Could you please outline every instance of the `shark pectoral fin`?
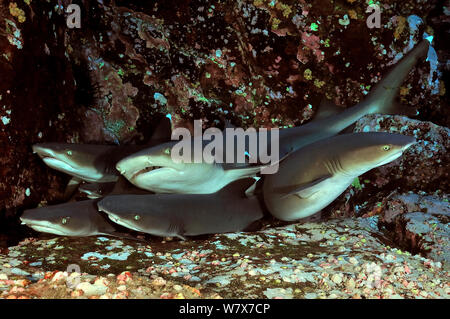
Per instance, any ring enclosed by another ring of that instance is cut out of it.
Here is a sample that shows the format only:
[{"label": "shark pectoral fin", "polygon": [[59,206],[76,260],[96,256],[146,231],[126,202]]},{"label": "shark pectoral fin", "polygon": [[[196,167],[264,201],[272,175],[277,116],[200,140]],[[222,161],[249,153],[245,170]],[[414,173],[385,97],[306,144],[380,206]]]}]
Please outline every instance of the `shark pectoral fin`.
[{"label": "shark pectoral fin", "polygon": [[113,189],[115,185],[115,182],[107,182],[103,183],[85,183],[79,186],[78,191],[86,194],[88,198],[93,199],[101,198],[102,197],[110,193]]},{"label": "shark pectoral fin", "polygon": [[221,190],[218,191],[223,194],[229,194],[233,195],[234,198],[236,196],[240,197],[244,197],[244,194],[245,196],[247,190],[253,186],[258,181],[254,178],[243,178],[232,182],[221,189]]},{"label": "shark pectoral fin", "polygon": [[317,111],[312,120],[313,121],[314,121],[322,119],[338,114],[343,111],[343,108],[341,108],[336,105],[331,101],[325,98],[321,101],[321,102]]},{"label": "shark pectoral fin", "polygon": [[[417,115],[417,108],[413,107],[408,107],[402,104],[401,103],[398,99],[396,99],[392,102],[391,109],[392,109],[391,113],[394,114],[400,114],[409,117]],[[396,112],[398,113],[393,113]]]},{"label": "shark pectoral fin", "polygon": [[[281,158],[273,162],[274,163],[270,162],[266,164],[253,164],[249,164],[243,167],[241,164],[235,164],[231,165],[221,164],[224,170],[230,177],[231,175],[231,180],[235,180],[250,177],[255,177],[259,173],[266,174],[273,174],[272,169],[273,167],[277,168],[279,164],[294,151],[290,151]],[[249,167],[248,165],[253,165]]]},{"label": "shark pectoral fin", "polygon": [[82,180],[76,177],[73,177],[68,183],[65,189],[64,196],[64,200],[69,200],[76,191],[78,187]]},{"label": "shark pectoral fin", "polygon": [[188,240],[183,236],[179,234],[177,234],[176,237],[184,241]]},{"label": "shark pectoral fin", "polygon": [[256,176],[256,174],[260,172],[260,170],[266,166],[267,165],[247,166],[241,167],[241,165],[222,165],[223,169],[229,174],[234,175],[239,178],[243,178]]},{"label": "shark pectoral fin", "polygon": [[106,236],[110,236],[120,238],[136,241],[145,242],[147,241],[144,239],[139,238],[135,236],[129,235],[131,234],[115,231],[103,231],[101,234]]},{"label": "shark pectoral fin", "polygon": [[284,195],[284,197],[291,195],[296,195],[302,198],[307,198],[318,192],[328,181],[333,175],[327,175],[305,184],[276,188],[276,192]]}]

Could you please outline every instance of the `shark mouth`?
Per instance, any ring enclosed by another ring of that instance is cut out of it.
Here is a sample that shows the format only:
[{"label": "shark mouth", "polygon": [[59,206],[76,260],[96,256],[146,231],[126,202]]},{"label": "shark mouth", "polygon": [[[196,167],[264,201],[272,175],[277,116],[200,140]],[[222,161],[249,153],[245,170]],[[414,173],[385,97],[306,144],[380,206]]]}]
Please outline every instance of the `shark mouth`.
[{"label": "shark mouth", "polygon": [[66,232],[64,232],[55,227],[44,225],[41,223],[35,223],[31,221],[27,221],[29,222],[23,222],[21,223],[29,227],[38,232],[40,232],[54,234],[63,236],[67,236],[69,234]]},{"label": "shark mouth", "polygon": [[48,156],[46,156],[41,159],[47,164],[47,165],[53,168],[62,169],[71,172],[76,172],[80,170],[72,166],[66,162],[60,160],[56,158]]},{"label": "shark mouth", "polygon": [[108,216],[110,220],[117,224],[135,231],[141,232],[143,230],[141,230],[137,228],[133,225],[121,219],[117,216],[104,210],[103,210]]},{"label": "shark mouth", "polygon": [[403,152],[404,151],[400,151],[398,152],[393,154],[387,158],[386,158],[381,161],[377,163],[375,167],[378,167],[389,163],[393,161],[402,156]]},{"label": "shark mouth", "polygon": [[161,169],[164,169],[168,167],[156,166],[150,166],[140,170],[133,174],[131,178],[133,179],[137,177],[139,175],[147,173]]}]

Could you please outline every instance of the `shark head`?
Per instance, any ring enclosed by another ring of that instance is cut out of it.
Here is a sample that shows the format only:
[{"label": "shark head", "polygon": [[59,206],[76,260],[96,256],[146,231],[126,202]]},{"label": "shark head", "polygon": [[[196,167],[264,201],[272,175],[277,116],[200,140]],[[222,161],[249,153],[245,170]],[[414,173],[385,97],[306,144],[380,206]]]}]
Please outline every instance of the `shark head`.
[{"label": "shark head", "polygon": [[[102,199],[98,204],[98,209],[106,213],[112,222],[130,229],[141,232],[150,233],[156,235],[166,235],[166,232],[170,225],[167,218],[164,218],[165,214],[158,213],[158,208],[152,209],[153,206],[151,202],[148,202],[149,197],[145,195],[111,195]],[[141,198],[146,198],[145,209],[143,207],[140,203]],[[156,208],[159,204],[155,204]]]},{"label": "shark head", "polygon": [[402,156],[403,152],[416,142],[414,137],[397,134],[378,132],[370,132],[368,133],[359,133],[346,135],[342,135],[343,143],[346,143],[345,151],[338,155],[338,164],[342,170],[350,172],[355,172],[359,175],[373,168],[381,166],[391,162]]},{"label": "shark head", "polygon": [[119,161],[116,165],[116,169],[132,183],[141,188],[152,191],[163,193],[206,193],[215,192],[214,186],[210,185],[204,181],[205,175],[210,177],[212,184],[214,177],[223,175],[223,168],[219,165],[213,165],[206,163],[196,163],[182,162],[174,160],[171,155],[172,149],[176,142],[168,142],[141,151],[131,155]]},{"label": "shark head", "polygon": [[23,224],[39,232],[48,233],[65,236],[88,236],[98,234],[102,228],[106,230],[113,226],[109,226],[98,213],[95,203],[91,200],[75,202],[56,205],[27,210],[26,209],[20,218]]},{"label": "shark head", "polygon": [[48,166],[59,171],[84,180],[93,182],[100,181],[106,182],[115,180],[118,178],[113,174],[105,174],[105,166],[104,162],[99,160],[100,157],[114,146],[102,145],[76,144],[62,143],[41,143],[33,145],[33,152],[38,154]]}]

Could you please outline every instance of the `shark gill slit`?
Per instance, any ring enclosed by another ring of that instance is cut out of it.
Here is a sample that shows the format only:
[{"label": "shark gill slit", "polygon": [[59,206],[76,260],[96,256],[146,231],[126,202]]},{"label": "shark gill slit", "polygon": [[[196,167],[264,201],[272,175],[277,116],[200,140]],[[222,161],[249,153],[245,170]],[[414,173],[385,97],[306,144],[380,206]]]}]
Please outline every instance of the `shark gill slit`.
[{"label": "shark gill slit", "polygon": [[335,162],[336,168],[337,166],[337,171],[342,174],[344,175],[348,175],[346,171],[345,171],[339,158],[340,157],[337,157],[333,159]]}]

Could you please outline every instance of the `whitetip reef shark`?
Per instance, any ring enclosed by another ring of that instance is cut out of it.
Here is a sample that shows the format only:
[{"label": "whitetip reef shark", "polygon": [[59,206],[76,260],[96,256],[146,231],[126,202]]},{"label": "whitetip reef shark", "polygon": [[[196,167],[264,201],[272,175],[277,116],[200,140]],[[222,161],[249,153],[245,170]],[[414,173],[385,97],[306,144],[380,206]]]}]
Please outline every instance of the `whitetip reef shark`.
[{"label": "whitetip reef shark", "polygon": [[293,221],[313,215],[328,205],[344,192],[356,177],[374,168],[391,162],[400,157],[405,150],[415,143],[415,138],[398,134],[374,132],[354,133],[334,136],[308,145],[292,154],[281,163],[277,174],[267,175],[264,180],[263,189],[264,200],[268,209],[273,216],[284,221]]},{"label": "whitetip reef shark", "polygon": [[47,233],[64,236],[81,237],[103,235],[133,239],[138,239],[125,233],[118,232],[110,221],[98,211],[97,204],[98,200],[83,200],[85,201],[73,202],[25,210],[20,218],[23,224],[39,232]]},{"label": "whitetip reef shark", "polygon": [[103,198],[98,204],[99,210],[105,212],[113,222],[136,231],[147,233],[151,235],[177,237],[183,239],[187,236],[243,231],[252,224],[263,217],[263,212],[257,197],[246,198],[244,192],[256,181],[250,178],[236,181],[214,194],[161,194],[139,195],[109,195]]},{"label": "whitetip reef shark", "polygon": [[158,193],[200,194],[210,194],[218,191],[228,184],[236,180],[254,176],[260,171],[263,166],[244,167],[232,169],[226,169],[222,164],[214,163],[177,163],[173,161],[170,154],[172,147],[176,142],[168,142],[136,153],[118,162],[116,166],[117,170],[133,184],[140,188]]},{"label": "whitetip reef shark", "polygon": [[[136,186],[147,190],[162,193],[208,194],[216,192],[226,185],[238,179],[255,176],[265,165],[245,166],[239,163],[224,164],[216,163],[175,163],[171,156],[171,149],[179,141],[173,141],[164,144],[142,150],[120,160],[116,166],[117,170]],[[291,153],[307,145],[339,133],[362,117],[369,114],[403,114],[395,100],[402,83],[418,60],[427,54],[431,39],[425,39],[401,59],[392,69],[371,91],[364,100],[354,106],[348,108],[338,114],[315,120],[301,126],[279,130],[279,156],[282,160]],[[267,141],[272,140],[268,136]],[[249,150],[248,145],[245,151]],[[270,150],[270,145],[266,148]]]},{"label": "whitetip reef shark", "polygon": [[68,197],[76,188],[81,181],[85,181],[93,183],[105,183],[116,182],[120,174],[116,169],[116,163],[123,158],[128,156],[150,146],[156,145],[170,140],[171,134],[171,124],[169,118],[164,118],[153,134],[148,144],[144,145],[108,145],[86,144],[58,143],[39,143],[32,146],[33,152],[38,154],[49,167],[72,176],[72,180],[68,184],[65,197]]},{"label": "whitetip reef shark", "polygon": [[119,176],[117,182],[97,183],[85,183],[81,184],[78,189],[80,193],[84,193],[88,198],[92,199],[96,199],[101,198],[107,195],[120,194],[151,194],[152,192],[148,191],[138,188],[133,185],[127,180],[123,176]]}]

